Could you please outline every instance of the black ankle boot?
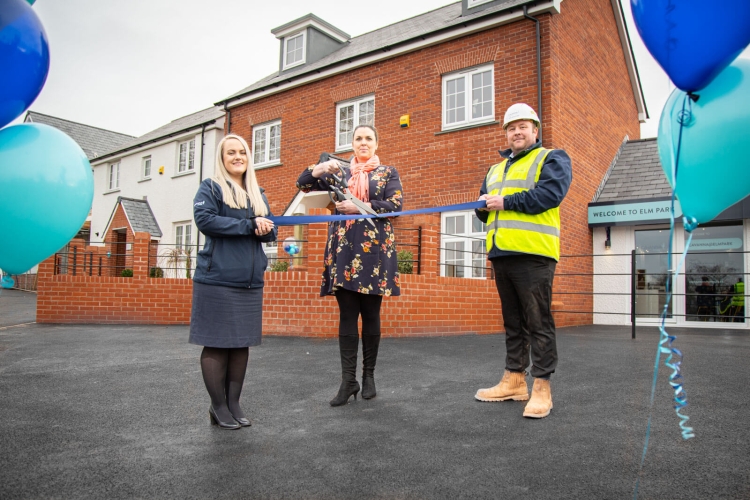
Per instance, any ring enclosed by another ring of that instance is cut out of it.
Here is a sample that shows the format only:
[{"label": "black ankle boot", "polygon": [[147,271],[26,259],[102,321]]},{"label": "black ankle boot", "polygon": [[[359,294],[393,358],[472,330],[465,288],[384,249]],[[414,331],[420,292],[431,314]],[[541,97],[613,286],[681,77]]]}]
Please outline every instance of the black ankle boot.
[{"label": "black ankle boot", "polygon": [[380,344],[380,335],[362,335],[363,348],[363,368],[362,391],[362,398],[367,399],[373,399],[376,395],[376,391],[374,379],[374,371]]},{"label": "black ankle boot", "polygon": [[350,396],[354,395],[355,400],[360,387],[356,380],[356,368],[359,340],[358,336],[339,336],[339,343],[342,372],[342,380],[339,391],[334,399],[330,401],[330,406],[340,406],[347,403]]}]

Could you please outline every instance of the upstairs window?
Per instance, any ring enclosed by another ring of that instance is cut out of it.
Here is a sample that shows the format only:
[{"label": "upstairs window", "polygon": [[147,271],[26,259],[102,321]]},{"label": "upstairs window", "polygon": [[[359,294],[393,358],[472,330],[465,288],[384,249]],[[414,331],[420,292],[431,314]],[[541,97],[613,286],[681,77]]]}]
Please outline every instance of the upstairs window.
[{"label": "upstairs window", "polygon": [[151,156],[147,156],[142,158],[142,178],[145,179],[149,179],[151,176]]},{"label": "upstairs window", "polygon": [[186,141],[179,144],[178,173],[183,173],[195,170],[194,169],[195,163],[195,139]]},{"label": "upstairs window", "polygon": [[119,189],[119,180],[120,166],[120,162],[109,164],[109,174],[108,187],[109,191]]},{"label": "upstairs window", "polygon": [[483,66],[449,74],[443,76],[443,129],[455,128],[494,120],[494,91],[493,64]]},{"label": "upstairs window", "polygon": [[354,128],[358,125],[369,125],[374,126],[374,96],[370,95],[353,101],[349,101],[337,104],[336,113],[336,128],[337,132],[336,145],[336,151],[340,151],[351,150],[352,139]]},{"label": "upstairs window", "polygon": [[268,166],[280,163],[281,128],[281,121],[276,121],[258,125],[253,127],[253,166]]},{"label": "upstairs window", "polygon": [[300,65],[305,63],[305,58],[306,54],[305,47],[306,37],[304,31],[298,34],[288,37],[284,39],[284,58],[283,69],[286,69]]}]

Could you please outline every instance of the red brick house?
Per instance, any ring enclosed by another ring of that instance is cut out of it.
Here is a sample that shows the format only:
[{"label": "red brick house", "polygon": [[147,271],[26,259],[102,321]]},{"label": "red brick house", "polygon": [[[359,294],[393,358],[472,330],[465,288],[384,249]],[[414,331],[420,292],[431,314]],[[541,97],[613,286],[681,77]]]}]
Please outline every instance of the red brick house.
[{"label": "red brick house", "polygon": [[[624,137],[639,138],[639,124],[647,116],[619,0],[524,1],[520,0],[464,0],[354,38],[311,14],[271,30],[280,42],[279,68],[274,73],[218,103],[227,111],[226,129],[251,141],[259,181],[266,189],[274,214],[284,213],[297,193],[294,182],[302,168],[314,162],[323,150],[346,156],[354,123],[374,123],[380,132],[379,156],[384,163],[395,165],[401,174],[407,210],[475,200],[487,168],[500,160],[497,150],[507,147],[501,124],[505,108],[516,102],[527,102],[540,113],[544,147],[566,149],[573,160],[574,182],[562,208],[562,255],[590,254],[591,231],[587,224],[587,206]],[[432,216],[442,235],[439,275],[478,276],[476,254],[472,274],[471,245],[481,249],[481,231],[470,213]],[[557,273],[592,271],[590,259],[563,259]],[[591,277],[558,281],[557,291],[591,289]],[[591,300],[570,299],[576,310],[591,310]],[[402,226],[414,226],[405,216],[396,222]],[[400,118],[408,114],[409,127],[400,127]],[[305,206],[322,206],[311,200]]]}]

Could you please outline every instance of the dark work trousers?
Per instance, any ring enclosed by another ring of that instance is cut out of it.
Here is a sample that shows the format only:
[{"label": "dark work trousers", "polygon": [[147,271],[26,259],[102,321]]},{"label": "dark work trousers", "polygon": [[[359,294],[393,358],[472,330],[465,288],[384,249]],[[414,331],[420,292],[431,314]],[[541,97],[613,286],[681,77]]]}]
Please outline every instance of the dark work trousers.
[{"label": "dark work trousers", "polygon": [[529,373],[536,378],[548,378],[555,370],[558,361],[555,326],[551,310],[552,287],[556,263],[554,259],[532,255],[514,255],[492,259],[496,285],[500,298],[504,324],[506,332],[506,370],[517,372],[525,371],[529,364],[529,348],[531,351],[532,367]]},{"label": "dark work trousers", "polygon": [[358,324],[360,314],[362,318],[362,336],[380,336],[380,310],[383,296],[364,294],[343,289],[337,289],[335,294],[340,310],[339,336],[359,336]]}]

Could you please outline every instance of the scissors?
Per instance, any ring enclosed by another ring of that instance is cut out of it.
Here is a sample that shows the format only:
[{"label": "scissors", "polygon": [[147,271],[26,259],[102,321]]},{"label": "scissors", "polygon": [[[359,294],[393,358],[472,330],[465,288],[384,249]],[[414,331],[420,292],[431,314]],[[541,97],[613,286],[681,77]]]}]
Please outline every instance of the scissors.
[{"label": "scissors", "polygon": [[[340,176],[333,174],[329,174],[333,179],[335,183],[328,183],[329,191],[329,196],[333,202],[339,201],[349,200],[356,206],[360,213],[364,215],[369,214],[377,216],[377,213],[369,206],[357,198],[351,195],[348,191],[348,186],[345,180],[346,176],[344,171],[340,164],[338,165]],[[333,159],[341,162],[350,163],[346,160],[326,153],[321,153],[319,160],[320,163]],[[376,228],[374,221],[370,218],[367,218],[366,221]]]}]

